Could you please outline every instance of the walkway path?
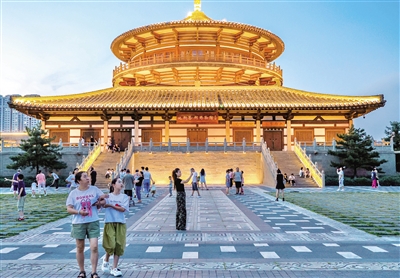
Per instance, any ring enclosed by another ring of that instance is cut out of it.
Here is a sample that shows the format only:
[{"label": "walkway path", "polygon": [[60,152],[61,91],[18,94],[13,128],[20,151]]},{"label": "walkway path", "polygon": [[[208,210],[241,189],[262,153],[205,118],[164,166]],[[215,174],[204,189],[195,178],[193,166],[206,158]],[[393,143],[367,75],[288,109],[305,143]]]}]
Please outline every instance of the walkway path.
[{"label": "walkway path", "polygon": [[[400,266],[399,260],[400,242],[398,237],[388,238],[380,238],[319,215],[286,202],[277,202],[268,194],[269,188],[246,187],[245,195],[224,195],[222,187],[214,186],[212,190],[200,191],[202,198],[187,197],[188,224],[186,232],[175,230],[175,198],[167,196],[167,189],[159,188],[155,198],[144,198],[143,203],[131,208],[127,218],[128,229],[126,250],[120,265],[125,277],[350,277],[398,277]],[[78,271],[75,256],[75,242],[70,236],[70,219],[66,218],[1,241],[1,277],[77,277]],[[365,190],[368,188],[345,188],[349,190]],[[100,255],[104,256],[104,251],[100,246]],[[89,251],[84,252],[88,260]],[[384,191],[392,191],[386,186]],[[393,191],[398,191],[398,187],[393,187]]]}]

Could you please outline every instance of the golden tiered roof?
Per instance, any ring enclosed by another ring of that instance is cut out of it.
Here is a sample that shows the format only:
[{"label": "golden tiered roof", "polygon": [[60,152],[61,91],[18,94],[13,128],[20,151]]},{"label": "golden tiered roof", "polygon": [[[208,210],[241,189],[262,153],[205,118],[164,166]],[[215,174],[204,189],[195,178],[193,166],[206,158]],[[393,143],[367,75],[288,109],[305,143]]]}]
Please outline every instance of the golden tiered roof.
[{"label": "golden tiered roof", "polygon": [[245,24],[211,19],[201,11],[201,1],[195,1],[195,9],[189,16],[182,20],[147,25],[127,31],[116,38],[111,45],[111,50],[117,58],[124,62],[115,68],[113,74],[113,86],[143,86],[166,85],[171,86],[254,85],[268,85],[275,84],[279,85],[283,84],[282,69],[271,62],[281,55],[284,50],[284,43],[280,38],[271,32],[261,28]]},{"label": "golden tiered roof", "polygon": [[61,111],[74,113],[78,111],[91,114],[95,111],[118,111],[171,110],[204,111],[227,110],[272,110],[285,112],[289,110],[293,111],[310,110],[336,110],[349,111],[362,110],[367,113],[383,106],[385,102],[382,95],[372,96],[343,96],[313,93],[279,86],[259,87],[239,87],[233,88],[221,87],[193,88],[189,89],[173,87],[156,87],[152,88],[128,87],[111,88],[93,92],[57,97],[57,101],[52,97],[13,97],[10,104],[14,108],[25,113],[39,113],[51,111]]}]

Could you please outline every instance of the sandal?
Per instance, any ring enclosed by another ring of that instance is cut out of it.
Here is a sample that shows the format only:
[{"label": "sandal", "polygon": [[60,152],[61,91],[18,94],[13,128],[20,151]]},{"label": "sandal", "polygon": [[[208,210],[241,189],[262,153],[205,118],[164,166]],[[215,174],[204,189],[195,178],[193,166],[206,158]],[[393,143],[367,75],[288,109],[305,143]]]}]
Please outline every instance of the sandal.
[{"label": "sandal", "polygon": [[91,274],[91,278],[100,278],[100,277],[96,272]]},{"label": "sandal", "polygon": [[80,271],[79,276],[78,274],[77,278],[86,278],[86,272],[84,271]]}]

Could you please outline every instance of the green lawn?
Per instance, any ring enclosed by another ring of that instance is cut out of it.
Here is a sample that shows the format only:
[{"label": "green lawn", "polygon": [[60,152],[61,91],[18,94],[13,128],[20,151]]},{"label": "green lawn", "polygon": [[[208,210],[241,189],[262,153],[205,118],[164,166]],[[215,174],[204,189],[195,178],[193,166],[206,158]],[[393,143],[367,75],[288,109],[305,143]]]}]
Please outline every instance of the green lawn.
[{"label": "green lawn", "polygon": [[378,236],[400,236],[400,193],[364,193],[352,192],[318,193],[299,193],[291,192],[285,194],[285,200],[294,204],[356,228]]},{"label": "green lawn", "polygon": [[65,217],[68,216],[65,203],[66,203],[67,194],[54,194],[39,198],[32,198],[28,193],[25,203],[25,221],[18,221],[17,201],[12,195],[6,194],[8,195],[0,195],[0,209],[1,213],[0,228],[0,238],[4,238],[18,234],[22,232]]}]

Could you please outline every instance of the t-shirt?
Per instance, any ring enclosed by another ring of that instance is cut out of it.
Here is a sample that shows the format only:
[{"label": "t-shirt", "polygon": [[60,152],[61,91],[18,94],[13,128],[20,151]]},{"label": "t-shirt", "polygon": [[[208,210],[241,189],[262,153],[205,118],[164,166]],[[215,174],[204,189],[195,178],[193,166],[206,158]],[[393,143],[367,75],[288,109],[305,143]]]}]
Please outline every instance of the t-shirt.
[{"label": "t-shirt", "polygon": [[198,173],[197,172],[193,172],[192,178],[192,182],[194,183],[198,183],[197,182]]},{"label": "t-shirt", "polygon": [[[115,206],[116,205],[122,207],[127,211],[129,210],[129,201],[130,199],[128,195],[121,193],[117,195],[114,194],[114,193],[110,193],[108,198],[105,199],[107,204],[111,204]],[[124,212],[117,211],[116,209],[110,207],[106,207],[108,208],[105,208],[105,223],[126,223]]]},{"label": "t-shirt", "polygon": [[52,175],[54,179],[55,180],[59,179],[59,177],[56,173],[52,173]]},{"label": "t-shirt", "polygon": [[137,182],[138,181],[136,184],[136,186],[142,186],[142,183],[144,178],[141,176],[137,178]]},{"label": "t-shirt", "polygon": [[[19,180],[21,181],[18,181],[18,194],[22,197],[26,195],[25,188],[25,184],[23,180]],[[21,191],[22,188],[22,193],[20,194],[20,193]]]},{"label": "t-shirt", "polygon": [[122,181],[124,185],[126,190],[132,190],[133,188],[133,183],[134,179],[132,174],[128,173],[130,174],[126,174],[123,178]]},{"label": "t-shirt", "polygon": [[37,188],[37,183],[33,182],[31,185],[31,189],[34,190],[38,189]]},{"label": "t-shirt", "polygon": [[151,187],[151,191],[156,191],[156,187],[154,183]]},{"label": "t-shirt", "polygon": [[80,210],[84,209],[90,213],[86,216],[79,215],[77,214],[73,214],[72,224],[77,224],[88,223],[93,222],[99,220],[97,208],[92,206],[98,199],[104,193],[95,186],[89,186],[88,190],[82,191],[78,188],[70,192],[66,202],[66,206],[72,205],[74,209],[81,211]]},{"label": "t-shirt", "polygon": [[182,179],[177,178],[174,182],[175,186],[177,192],[185,192],[184,186],[185,185],[181,183],[182,181]]},{"label": "t-shirt", "polygon": [[37,173],[36,179],[39,184],[44,184],[46,183],[46,179],[44,174],[42,173],[38,174]]},{"label": "t-shirt", "polygon": [[151,173],[147,171],[144,171],[143,174],[143,178],[147,180],[149,180],[151,177]]},{"label": "t-shirt", "polygon": [[234,173],[234,181],[236,182],[240,182],[242,181],[241,172],[237,171],[235,172]]},{"label": "t-shirt", "polygon": [[[21,173],[15,173],[13,176],[13,180],[17,181],[18,177],[18,175]],[[12,182],[13,185],[17,186],[18,184],[18,182]]]},{"label": "t-shirt", "polygon": [[71,184],[71,187],[75,187],[79,186],[75,183],[75,176],[76,175],[72,174],[71,175],[70,174],[66,180],[67,181]]},{"label": "t-shirt", "polygon": [[344,179],[344,174],[342,170],[340,170],[339,172],[338,170],[339,179],[342,179],[340,180]]},{"label": "t-shirt", "polygon": [[171,179],[169,183],[169,188],[172,188],[173,183]]}]

